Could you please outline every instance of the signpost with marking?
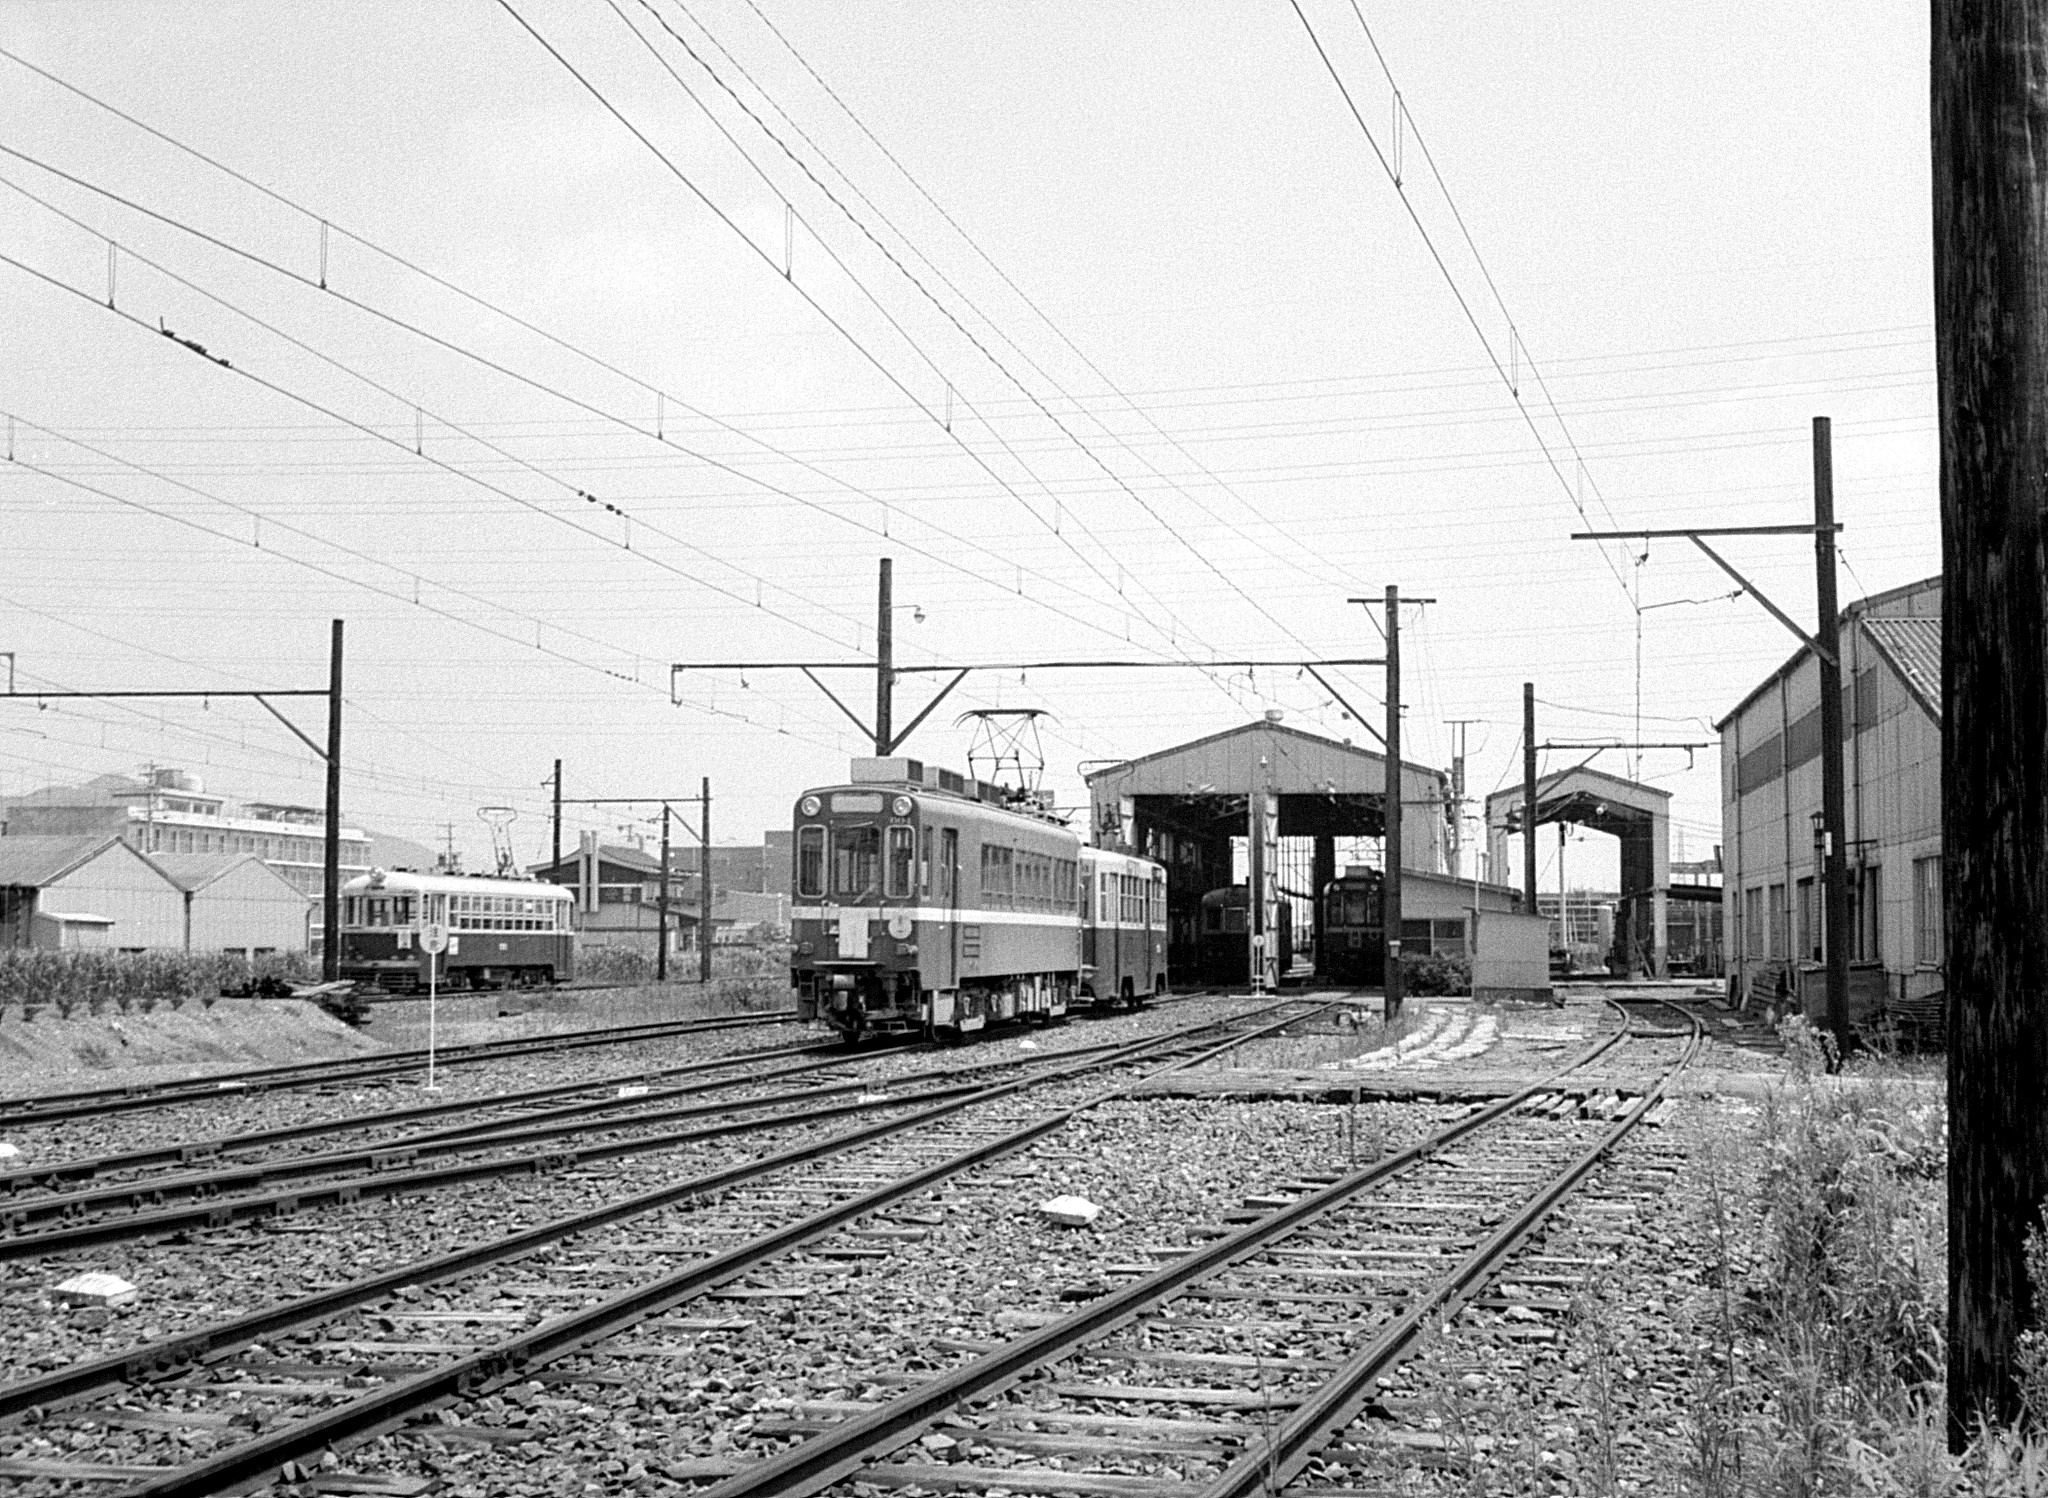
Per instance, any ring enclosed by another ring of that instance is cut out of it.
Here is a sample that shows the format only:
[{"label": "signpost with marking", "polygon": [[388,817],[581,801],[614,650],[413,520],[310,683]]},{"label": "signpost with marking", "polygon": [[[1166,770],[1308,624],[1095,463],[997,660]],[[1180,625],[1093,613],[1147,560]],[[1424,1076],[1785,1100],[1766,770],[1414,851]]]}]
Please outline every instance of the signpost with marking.
[{"label": "signpost with marking", "polygon": [[420,948],[428,954],[429,984],[429,1035],[427,1092],[438,1091],[435,1076],[435,1067],[437,1032],[436,1021],[438,974],[443,954],[449,946],[449,929],[443,922],[429,922],[422,927],[420,935]]}]

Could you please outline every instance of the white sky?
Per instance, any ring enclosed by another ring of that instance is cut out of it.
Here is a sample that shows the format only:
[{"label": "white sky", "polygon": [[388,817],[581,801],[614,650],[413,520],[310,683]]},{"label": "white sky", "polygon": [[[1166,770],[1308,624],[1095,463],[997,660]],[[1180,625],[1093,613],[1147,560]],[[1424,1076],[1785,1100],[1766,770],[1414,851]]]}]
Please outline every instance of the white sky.
[{"label": "white sky", "polygon": [[[1938,571],[1923,5],[1361,4],[1403,94],[1403,206],[1288,1],[1136,6],[510,0],[703,196],[683,184],[493,0],[309,7],[18,2],[0,10],[0,45],[331,221],[324,294],[318,224],[0,58],[0,144],[282,266],[298,283],[4,154],[0,176],[91,228],[0,187],[0,252],[81,294],[0,263],[0,393],[17,461],[0,469],[0,639],[26,687],[321,685],[330,617],[349,621],[346,811],[353,821],[483,855],[482,804],[515,804],[521,859],[544,853],[547,774],[561,755],[571,796],[689,792],[711,775],[719,841],[756,841],[804,785],[840,778],[860,736],[798,676],[690,677],[671,707],[666,663],[718,657],[847,659],[871,649],[875,558],[893,554],[905,659],[1378,655],[1378,634],[1346,597],[1398,585],[1439,601],[1406,622],[1408,757],[1448,765],[1447,718],[1469,718],[1475,796],[1519,773],[1520,682],[1537,681],[1543,737],[1631,737],[1640,681],[1643,738],[1696,739],[1790,652],[1790,637],[1683,542],[1607,552],[1571,540],[1577,493],[1594,522],[1747,524],[1810,519],[1809,418],[1832,416],[1846,600]],[[1280,707],[1297,727],[1365,738],[1293,671],[975,676],[905,750],[960,765],[970,705],[1047,707],[1049,779],[1079,801],[1078,762],[1146,753]],[[318,801],[319,766],[252,703],[0,709],[0,793],[156,762],[190,766],[231,796]],[[1394,98],[1347,0],[1302,0],[1365,122],[1392,157]],[[1642,777],[1672,790],[1687,855],[1718,841],[1717,755],[1647,754]],[[1813,609],[1809,542],[1731,541],[1727,552],[1798,617]],[[381,257],[367,239],[614,366],[610,372]],[[1571,852],[1572,878],[1613,879],[1612,843],[1596,837]],[[1418,128],[1499,291],[1496,302],[1421,154]],[[720,86],[723,82],[853,211],[856,226]],[[373,314],[403,319],[519,377],[427,343]],[[1378,724],[1377,672],[1339,685]],[[159,323],[275,388],[206,362],[158,333]]]}]

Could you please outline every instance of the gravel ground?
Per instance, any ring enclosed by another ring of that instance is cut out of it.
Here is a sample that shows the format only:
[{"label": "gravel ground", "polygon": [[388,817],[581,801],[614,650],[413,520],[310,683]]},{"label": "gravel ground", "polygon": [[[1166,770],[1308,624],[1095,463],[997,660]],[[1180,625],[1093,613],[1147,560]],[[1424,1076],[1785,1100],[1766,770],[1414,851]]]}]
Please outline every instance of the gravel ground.
[{"label": "gravel ground", "polygon": [[[1109,1103],[1032,1148],[982,1167],[873,1225],[906,1236],[832,1240],[768,1267],[749,1282],[758,1294],[781,1287],[785,1296],[714,1304],[730,1324],[683,1326],[681,1314],[652,1321],[606,1349],[553,1365],[541,1376],[446,1413],[440,1423],[377,1439],[345,1454],[350,1470],[442,1475],[457,1494],[576,1492],[592,1481],[653,1491],[691,1473],[693,1461],[770,1453],[788,1440],[775,1422],[881,1396],[967,1359],[978,1342],[1009,1337],[1064,1310],[1066,1302],[1192,1245],[1197,1232],[1254,1195],[1305,1172],[1344,1170],[1352,1158],[1335,1109],[1300,1104],[1171,1101]],[[1435,1125],[1445,1109],[1369,1103],[1359,1110],[1373,1135],[1398,1145]],[[1105,1210],[1090,1229],[1055,1228],[1033,1210],[1050,1195],[1079,1193]],[[850,1245],[879,1257],[840,1258]],[[689,1307],[701,1324],[713,1311]]]},{"label": "gravel ground", "polygon": [[244,1092],[229,1090],[213,1096],[158,1107],[5,1127],[4,1139],[21,1151],[17,1170],[57,1160],[161,1145],[168,1140],[198,1140],[433,1101],[486,1100],[505,1092],[587,1078],[596,1086],[634,1080],[647,1070],[758,1049],[804,1043],[813,1033],[794,1025],[770,1025],[640,1040],[460,1064],[437,1071],[438,1095],[424,1092],[425,1072]]},{"label": "gravel ground", "polygon": [[[184,1234],[152,1243],[131,1243],[0,1264],[0,1305],[21,1334],[0,1341],[0,1376],[15,1377],[120,1350],[217,1319],[549,1220],[853,1126],[840,1119],[823,1125],[801,1125],[626,1157],[566,1171],[469,1182],[453,1189],[364,1202],[294,1218]],[[944,1053],[878,1052],[860,1058],[861,1075],[885,1078],[951,1060],[968,1069],[1016,1058],[1055,1059],[1063,1049],[1125,1040],[1230,1009],[1221,1002],[1212,1008],[1115,1018],[997,1040]],[[87,1269],[115,1272],[140,1288],[138,1303],[113,1311],[58,1307],[49,1292],[62,1279]],[[1084,1078],[1062,1093],[1077,1101],[1103,1084]],[[632,1129],[597,1130],[593,1137],[626,1137]],[[1034,1095],[1033,1108],[1052,1106]]]},{"label": "gravel ground", "polygon": [[1701,1383],[1721,1361],[1722,1241],[1738,1274],[1748,1265],[1752,1223],[1730,1209],[1729,1174],[1761,1168],[1754,1140],[1760,1094],[1779,1079],[1765,1070],[1768,1047],[1710,1025],[1714,1038],[1701,1061],[1671,1089],[1679,1100],[1662,1128],[1638,1128],[1502,1273],[1492,1292],[1449,1324],[1382,1386],[1378,1418],[1361,1421],[1338,1443],[1345,1451],[1312,1469],[1310,1480],[1405,1494],[1671,1493],[1695,1459]]}]

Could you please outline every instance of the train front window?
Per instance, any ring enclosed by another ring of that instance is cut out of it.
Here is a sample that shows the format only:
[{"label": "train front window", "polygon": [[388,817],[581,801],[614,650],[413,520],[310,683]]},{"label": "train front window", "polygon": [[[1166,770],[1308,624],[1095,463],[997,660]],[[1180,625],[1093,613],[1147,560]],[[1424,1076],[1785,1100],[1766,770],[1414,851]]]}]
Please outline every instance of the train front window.
[{"label": "train front window", "polygon": [[832,829],[831,842],[832,891],[835,896],[872,897],[878,888],[881,856],[881,829],[873,826],[843,826]]},{"label": "train front window", "polygon": [[797,892],[801,898],[820,898],[825,892],[824,828],[820,826],[807,826],[799,829],[797,857]]},{"label": "train front window", "polygon": [[915,861],[916,833],[913,827],[897,825],[889,827],[887,836],[886,896],[892,899],[909,898],[913,893],[913,874]]}]

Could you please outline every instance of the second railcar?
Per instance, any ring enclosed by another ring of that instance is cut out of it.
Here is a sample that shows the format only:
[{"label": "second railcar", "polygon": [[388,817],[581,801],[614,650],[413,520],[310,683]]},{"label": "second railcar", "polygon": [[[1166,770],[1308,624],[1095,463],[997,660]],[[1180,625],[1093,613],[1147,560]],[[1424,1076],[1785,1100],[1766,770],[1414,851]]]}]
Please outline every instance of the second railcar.
[{"label": "second railcar", "polygon": [[1098,1008],[1123,1004],[1135,1008],[1168,990],[1166,869],[1149,858],[1084,847],[1079,854],[1081,939],[1080,993]]},{"label": "second railcar", "polygon": [[1383,874],[1377,869],[1356,869],[1325,885],[1322,894],[1324,912],[1323,949],[1320,960],[1321,976],[1347,985],[1376,986],[1385,982],[1385,940]]},{"label": "second railcar", "polygon": [[[1250,945],[1250,903],[1247,885],[1239,884],[1205,892],[1201,901],[1201,957],[1203,982],[1219,986],[1248,985],[1252,971]],[[1287,902],[1281,900],[1273,938],[1277,943],[1277,973],[1285,976],[1292,964],[1292,911]]]}]

